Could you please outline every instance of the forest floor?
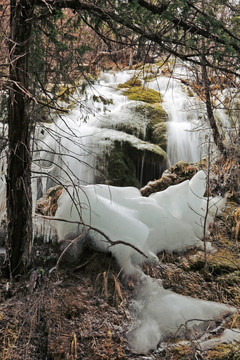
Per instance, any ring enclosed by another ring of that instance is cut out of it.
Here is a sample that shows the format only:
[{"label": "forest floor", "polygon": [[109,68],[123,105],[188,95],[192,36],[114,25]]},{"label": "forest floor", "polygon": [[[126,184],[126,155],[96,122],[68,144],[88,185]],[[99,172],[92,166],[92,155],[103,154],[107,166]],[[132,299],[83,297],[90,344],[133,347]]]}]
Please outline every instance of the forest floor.
[{"label": "forest floor", "polygon": [[[126,335],[133,322],[129,306],[137,291],[137,286],[133,278],[123,278],[119,268],[111,254],[101,253],[87,249],[76,264],[57,263],[61,252],[57,243],[43,243],[40,239],[35,241],[32,264],[27,274],[11,282],[2,276],[0,282],[0,360],[58,360],[62,359],[73,360],[81,359],[92,360],[115,359],[215,359],[240,359],[240,344],[222,344],[205,351],[198,350],[197,342],[192,339],[170,339],[147,355],[132,354],[128,346]],[[222,215],[217,217],[211,227],[209,239],[218,252],[207,254],[207,268],[205,268],[204,252],[196,249],[180,254],[174,254],[159,253],[160,265],[144,265],[144,272],[152,277],[162,279],[164,287],[178,293],[202,299],[226,303],[239,308],[240,292],[240,252],[235,240],[236,230],[236,222],[234,218],[238,204],[230,199]],[[218,324],[217,331],[212,336],[216,337],[221,335],[225,328],[240,328],[240,315],[237,313],[231,317]]]}]

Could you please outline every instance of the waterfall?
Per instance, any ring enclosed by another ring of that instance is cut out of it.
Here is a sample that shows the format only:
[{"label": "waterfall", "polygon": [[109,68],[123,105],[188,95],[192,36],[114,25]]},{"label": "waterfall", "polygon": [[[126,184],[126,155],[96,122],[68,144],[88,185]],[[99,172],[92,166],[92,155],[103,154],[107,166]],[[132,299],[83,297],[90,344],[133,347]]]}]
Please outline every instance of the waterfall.
[{"label": "waterfall", "polygon": [[[127,72],[122,73],[107,73],[102,75],[94,85],[88,85],[84,95],[76,94],[77,99],[75,107],[66,115],[54,119],[53,123],[41,125],[36,129],[35,140],[35,146],[33,170],[39,172],[47,173],[50,177],[43,187],[42,192],[59,181],[65,184],[69,184],[82,185],[94,183],[96,174],[96,159],[101,149],[101,138],[104,138],[106,128],[104,127],[109,125],[109,114],[112,114],[111,118],[111,122],[116,122],[117,116],[113,116],[127,99],[116,91],[116,84],[128,80],[132,75]],[[112,128],[115,125],[111,124]]]},{"label": "waterfall", "polygon": [[155,81],[150,83],[150,87],[161,92],[163,96],[163,108],[167,111],[169,119],[168,124],[168,136],[167,153],[169,157],[170,166],[181,160],[189,162],[195,162],[200,161],[201,158],[206,155],[206,142],[204,132],[202,128],[202,122],[203,116],[202,103],[191,96],[189,96],[187,87],[183,85],[180,79],[175,79],[174,76],[170,78],[165,76],[159,76]]},{"label": "waterfall", "polygon": [[[134,108],[138,102],[130,100],[117,89],[117,85],[123,83],[140,73],[132,70],[117,72],[102,73],[95,84],[86,86],[85,95],[75,94],[79,97],[74,109],[68,114],[55,119],[54,123],[44,127],[44,136],[41,135],[42,128],[38,128],[34,170],[48,172],[51,178],[45,184],[46,188],[56,183],[55,178],[63,183],[88,184],[94,183],[99,174],[97,168],[99,161],[100,155],[116,141],[122,141],[127,140],[139,148],[148,145],[135,136],[146,133],[146,119],[134,112]],[[203,131],[199,130],[201,124],[200,120],[203,116],[200,107],[200,102],[189,95],[180,80],[161,75],[153,80],[143,83],[147,87],[159,91],[164,99],[162,105],[168,114],[169,120],[167,124],[167,152],[171,166],[179,160],[197,162],[206,154],[204,145],[205,141]],[[153,180],[144,174],[151,169],[145,153],[140,157],[143,159],[141,169],[139,173],[139,182]],[[152,169],[157,169],[150,171],[149,177],[158,178],[161,174],[162,169],[153,162]],[[134,130],[134,136],[127,133],[120,130],[126,126]],[[54,156],[54,152],[60,156]],[[43,187],[42,192],[46,191]]]}]

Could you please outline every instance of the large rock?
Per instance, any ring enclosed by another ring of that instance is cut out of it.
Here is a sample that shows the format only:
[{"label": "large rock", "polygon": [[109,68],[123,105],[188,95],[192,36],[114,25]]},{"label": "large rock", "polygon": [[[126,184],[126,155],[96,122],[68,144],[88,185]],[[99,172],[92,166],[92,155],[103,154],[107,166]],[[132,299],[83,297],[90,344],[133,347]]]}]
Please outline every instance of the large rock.
[{"label": "large rock", "polygon": [[[140,187],[148,182],[149,180],[159,178],[164,170],[167,168],[168,158],[166,153],[167,141],[167,133],[166,122],[168,119],[168,115],[161,105],[161,94],[150,89],[143,89],[138,86],[134,86],[133,80],[120,85],[120,89],[126,88],[131,91],[130,99],[135,100],[121,106],[120,110],[111,114],[104,119],[104,127],[98,135],[99,139],[98,143],[103,148],[98,155],[96,165],[98,172],[96,179],[96,183],[107,183],[111,185],[122,186],[131,186]],[[136,85],[137,83],[141,80],[136,80]],[[124,92],[127,96],[130,94]],[[134,99],[131,97],[135,95]]]},{"label": "large rock", "polygon": [[[111,130],[113,131],[105,134],[104,143],[105,141],[104,150],[99,157],[96,166],[99,174],[96,178],[96,183],[105,183],[116,186],[134,186],[138,188],[147,183],[150,179],[159,177],[165,168],[166,170],[168,158],[166,152],[159,146],[139,139],[132,135],[128,135],[122,132]],[[106,147],[107,140],[110,144]]]}]

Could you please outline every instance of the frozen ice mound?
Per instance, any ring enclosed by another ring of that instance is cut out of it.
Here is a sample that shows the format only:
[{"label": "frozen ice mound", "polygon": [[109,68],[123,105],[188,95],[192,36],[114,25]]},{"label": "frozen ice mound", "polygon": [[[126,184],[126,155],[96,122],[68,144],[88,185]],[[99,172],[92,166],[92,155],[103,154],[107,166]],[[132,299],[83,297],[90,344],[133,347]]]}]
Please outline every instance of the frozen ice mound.
[{"label": "frozen ice mound", "polygon": [[[153,279],[143,274],[140,266],[147,259],[135,249],[140,250],[148,257],[147,261],[158,261],[157,253],[163,250],[170,251],[176,250],[180,251],[195,246],[201,246],[204,233],[204,221],[207,213],[207,227],[224,205],[224,199],[218,198],[205,199],[206,176],[203,171],[199,171],[192,179],[170,187],[164,191],[153,194],[147,198],[142,196],[138,189],[131,187],[122,188],[104,185],[89,185],[78,188],[68,187],[60,197],[54,223],[59,240],[67,239],[69,234],[77,236],[87,229],[95,247],[103,251],[111,251],[126,275],[136,275],[139,282],[139,289],[137,297],[133,303],[134,323],[128,334],[129,346],[134,353],[146,353],[152,349],[156,348],[159,342],[171,336],[186,336],[191,334],[199,338],[209,325],[214,325],[215,321],[235,312],[235,308],[223,304],[195,299],[174,293],[163,288],[160,280]],[[131,245],[118,244],[110,247],[108,237],[113,242],[121,240]],[[61,220],[68,220],[71,222],[59,221]]]}]

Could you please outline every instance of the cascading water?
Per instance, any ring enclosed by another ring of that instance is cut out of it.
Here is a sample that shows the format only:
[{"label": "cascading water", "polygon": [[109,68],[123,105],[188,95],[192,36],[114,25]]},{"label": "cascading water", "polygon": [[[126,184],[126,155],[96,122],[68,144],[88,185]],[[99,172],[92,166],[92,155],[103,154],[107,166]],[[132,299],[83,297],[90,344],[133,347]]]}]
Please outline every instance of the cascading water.
[{"label": "cascading water", "polygon": [[[144,174],[144,167],[150,167],[146,160],[145,150],[149,152],[159,152],[160,148],[144,141],[144,135],[146,131],[147,121],[143,116],[133,112],[137,102],[129,100],[117,89],[117,85],[124,83],[132,77],[135,73],[134,71],[124,71],[116,73],[105,73],[100,76],[96,84],[87,86],[84,96],[79,96],[81,100],[69,114],[57,118],[52,124],[41,126],[37,129],[33,171],[48,174],[50,178],[47,180],[41,177],[42,194],[52,185],[57,182],[65,184],[89,184],[94,183],[98,173],[97,167],[101,153],[107,152],[107,148],[111,149],[115,141],[121,142],[126,141],[134,148],[142,152],[141,160],[136,160],[140,186],[143,185],[142,179],[145,179]],[[153,162],[152,167],[156,177],[160,177],[160,166],[158,170]],[[123,132],[122,128],[128,128],[129,130]],[[99,162],[104,162],[103,158]]]},{"label": "cascading water", "polygon": [[[58,182],[65,184],[71,184],[80,185],[94,183],[96,173],[95,168],[96,162],[96,158],[99,153],[101,145],[101,138],[104,138],[105,125],[108,121],[108,113],[112,114],[111,119],[113,123],[113,116],[127,99],[116,92],[113,86],[120,81],[126,81],[131,75],[126,72],[117,74],[112,73],[104,74],[100,77],[98,83],[88,86],[84,96],[79,95],[80,100],[73,110],[68,115],[60,116],[51,124],[45,124],[44,128],[39,127],[35,136],[35,150],[33,171],[46,174],[49,178],[42,181],[42,194],[52,185]],[[110,125],[114,128],[114,123]]]},{"label": "cascading water", "polygon": [[[135,71],[124,71],[116,73],[103,73],[96,84],[87,86],[86,91],[81,103],[66,116],[60,117],[50,126],[46,130],[48,134],[41,136],[42,129],[37,133],[38,144],[37,148],[42,150],[34,159],[44,159],[48,161],[35,161],[35,171],[47,171],[52,178],[44,185],[48,187],[55,182],[56,177],[63,183],[73,182],[77,184],[85,184],[94,183],[96,175],[96,161],[104,146],[110,142],[127,140],[133,143],[139,148],[145,146],[137,138],[118,130],[124,125],[134,128],[135,133],[145,133],[147,120],[133,113],[133,108],[137,102],[130,101],[117,90],[117,85],[124,83],[132,77],[139,74]],[[200,103],[195,101],[184,90],[180,80],[161,76],[144,84],[144,86],[157,90],[163,95],[162,107],[167,111],[169,119],[167,125],[168,133],[167,151],[170,165],[180,160],[197,162],[205,155],[204,140],[203,132],[196,130],[200,125],[201,112],[198,108]],[[139,180],[142,186],[141,179],[145,179],[144,174],[144,165],[147,169],[145,152],[143,153],[139,170]],[[155,176],[159,177],[162,173],[158,169]],[[58,159],[54,156],[54,152],[60,155]],[[47,189],[43,186],[43,192]]]},{"label": "cascading water", "polygon": [[165,100],[164,104],[169,116],[168,131],[168,146],[167,151],[172,165],[180,160],[196,162],[201,160],[200,159],[205,155],[202,146],[202,137],[196,129],[200,124],[199,120],[200,114],[198,114],[197,110],[191,110],[189,98],[182,89],[181,84],[177,81],[175,81],[174,87],[166,89],[164,98]]},{"label": "cascading water", "polygon": [[194,162],[200,161],[201,158],[206,155],[206,142],[204,133],[201,127],[201,120],[203,117],[203,113],[200,101],[196,101],[193,97],[189,96],[187,89],[179,79],[174,79],[174,73],[172,78],[160,76],[153,82],[151,82],[149,86],[154,89],[160,91],[163,96],[163,108],[167,111],[169,119],[168,124],[168,136],[167,153],[169,157],[170,166],[181,160],[185,161]]}]

